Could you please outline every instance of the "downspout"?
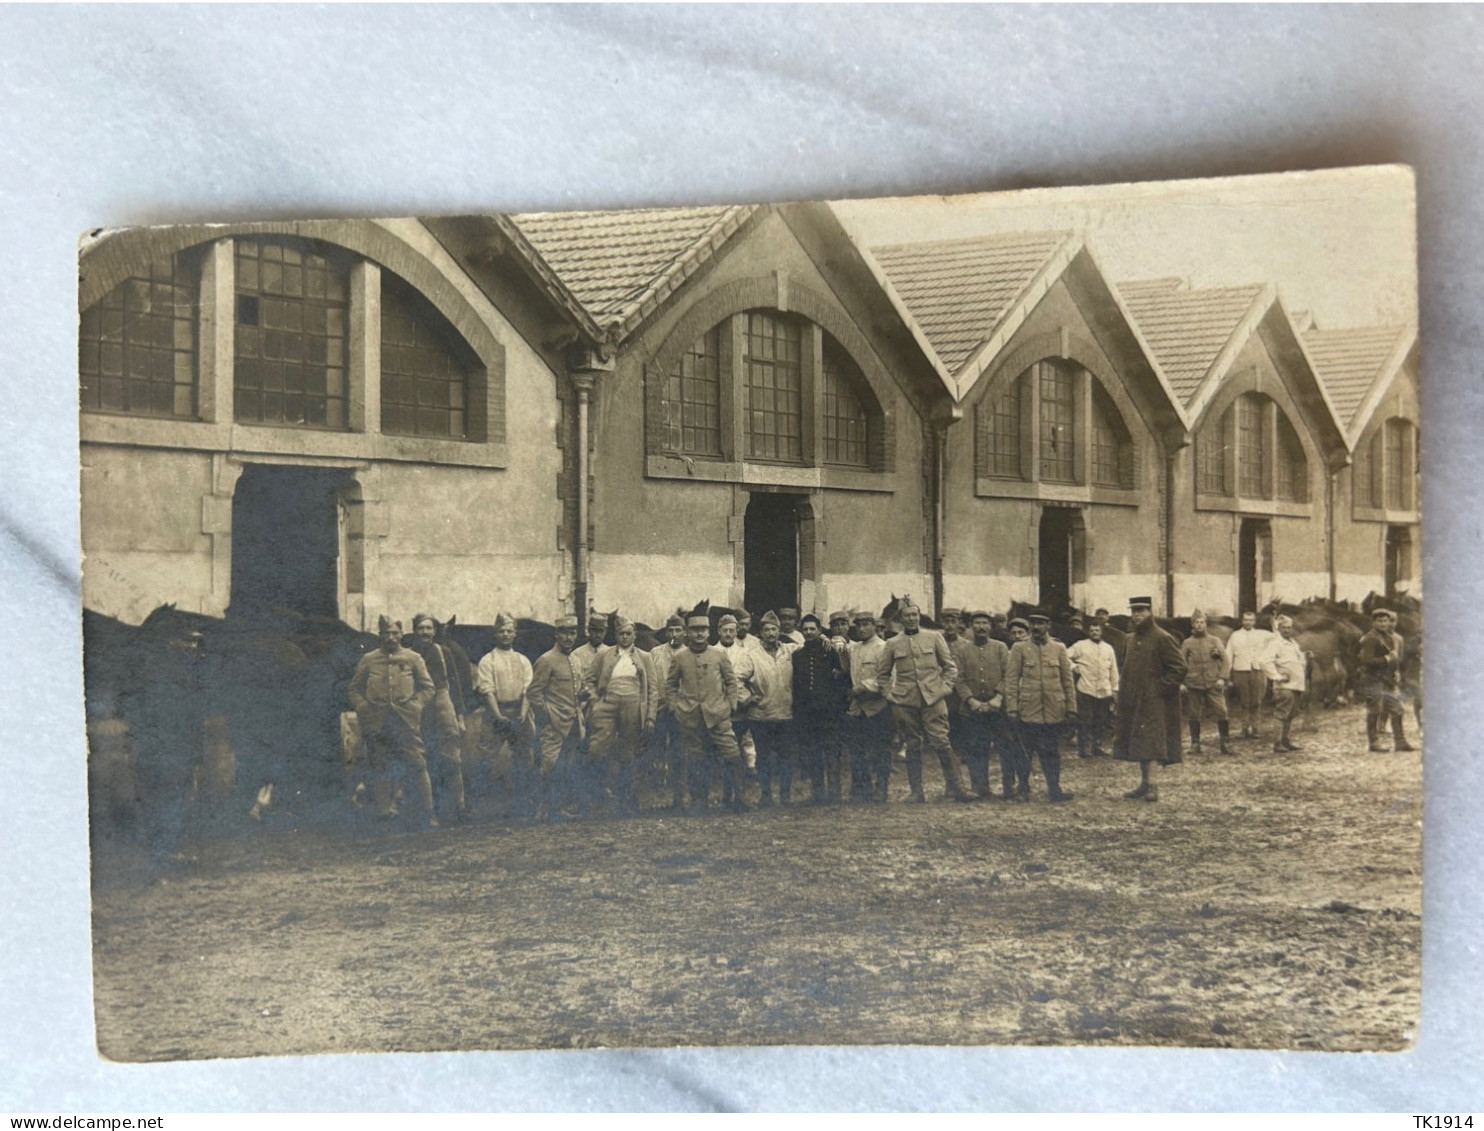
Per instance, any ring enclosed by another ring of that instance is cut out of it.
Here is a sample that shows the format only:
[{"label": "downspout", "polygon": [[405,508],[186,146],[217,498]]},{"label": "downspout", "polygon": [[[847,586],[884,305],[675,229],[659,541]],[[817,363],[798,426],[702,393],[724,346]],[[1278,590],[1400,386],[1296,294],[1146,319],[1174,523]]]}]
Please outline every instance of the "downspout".
[{"label": "downspout", "polygon": [[1175,604],[1175,549],[1174,545],[1175,533],[1175,505],[1174,498],[1177,479],[1176,464],[1178,457],[1178,448],[1169,454],[1166,460],[1164,501],[1165,537],[1165,560],[1164,564],[1165,584],[1164,603],[1166,616],[1173,617]]},{"label": "downspout", "polygon": [[592,391],[599,376],[613,371],[613,361],[592,350],[581,350],[569,368],[569,376],[577,396],[575,472],[575,525],[572,560],[573,572],[573,607],[579,619],[585,621],[589,606],[589,561],[588,534],[590,522],[589,485],[591,474],[590,408]]},{"label": "downspout", "polygon": [[935,423],[933,430],[934,443],[933,498],[933,553],[932,564],[933,610],[934,616],[943,606],[944,599],[945,521],[945,496],[947,423]]}]

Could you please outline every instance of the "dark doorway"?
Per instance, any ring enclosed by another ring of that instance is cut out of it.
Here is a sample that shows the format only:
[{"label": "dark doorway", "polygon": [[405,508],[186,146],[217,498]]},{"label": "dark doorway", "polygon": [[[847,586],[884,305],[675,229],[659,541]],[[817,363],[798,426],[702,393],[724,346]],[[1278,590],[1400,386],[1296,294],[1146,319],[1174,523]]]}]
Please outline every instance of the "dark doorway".
[{"label": "dark doorway", "polygon": [[310,616],[339,617],[340,494],[355,483],[351,472],[340,469],[249,465],[243,470],[233,497],[232,520],[231,604],[234,614],[250,613],[269,606],[282,606]]},{"label": "dark doorway", "polygon": [[1388,526],[1386,530],[1384,572],[1385,594],[1387,598],[1396,598],[1399,587],[1404,587],[1411,579],[1412,534],[1410,528],[1403,526]]},{"label": "dark doorway", "polygon": [[1071,605],[1072,559],[1072,540],[1078,524],[1078,512],[1072,508],[1046,507],[1042,509],[1039,527],[1038,567],[1039,571],[1039,604],[1053,615]]},{"label": "dark doorway", "polygon": [[757,616],[765,611],[798,604],[799,582],[799,515],[796,496],[783,494],[756,493],[751,495],[744,517],[744,605]]},{"label": "dark doorway", "polygon": [[1262,606],[1261,584],[1272,580],[1271,539],[1271,523],[1265,519],[1243,519],[1239,534],[1238,591],[1238,613],[1247,610],[1255,611]]}]

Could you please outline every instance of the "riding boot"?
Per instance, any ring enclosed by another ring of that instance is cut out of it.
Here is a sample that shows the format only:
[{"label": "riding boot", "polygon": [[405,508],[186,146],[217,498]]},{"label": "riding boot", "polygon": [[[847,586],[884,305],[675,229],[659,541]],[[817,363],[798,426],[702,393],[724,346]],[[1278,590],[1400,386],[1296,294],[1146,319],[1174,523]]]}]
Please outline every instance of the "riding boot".
[{"label": "riding boot", "polygon": [[907,769],[909,785],[909,800],[918,803],[925,801],[922,778],[922,763],[920,753],[915,759],[909,750],[907,762]]},{"label": "riding boot", "polygon": [[1384,752],[1380,742],[1380,733],[1379,718],[1375,713],[1368,711],[1366,717],[1366,727],[1369,752]]},{"label": "riding boot", "polygon": [[1201,725],[1200,720],[1196,719],[1188,720],[1188,726],[1191,744],[1189,753],[1198,754],[1202,753],[1201,740]]},{"label": "riding boot", "polygon": [[1399,713],[1393,713],[1391,717],[1391,727],[1393,735],[1393,750],[1399,752],[1410,752],[1416,749],[1405,739],[1403,716]]},{"label": "riding boot", "polygon": [[1217,721],[1219,740],[1219,754],[1224,755],[1231,753],[1229,746],[1229,722],[1223,719]]},{"label": "riding boot", "polygon": [[1070,801],[1074,795],[1060,790],[1060,755],[1043,755],[1041,759],[1042,770],[1047,782],[1048,796],[1052,802]]}]

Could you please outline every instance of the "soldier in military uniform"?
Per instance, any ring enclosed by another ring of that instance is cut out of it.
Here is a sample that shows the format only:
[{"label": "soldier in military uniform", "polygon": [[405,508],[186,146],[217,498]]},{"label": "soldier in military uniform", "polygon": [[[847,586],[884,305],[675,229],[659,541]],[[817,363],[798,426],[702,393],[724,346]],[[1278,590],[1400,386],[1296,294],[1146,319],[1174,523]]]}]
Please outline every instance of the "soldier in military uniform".
[{"label": "soldier in military uniform", "polygon": [[901,599],[897,608],[903,631],[886,642],[888,694],[899,733],[906,743],[910,801],[925,802],[922,779],[923,745],[928,745],[938,757],[944,778],[946,795],[963,802],[974,798],[963,787],[958,761],[949,742],[947,698],[957,677],[957,667],[941,634],[920,628],[921,611],[909,596]]},{"label": "soldier in military uniform", "polygon": [[1021,739],[1026,748],[1027,762],[1032,751],[1036,754],[1045,777],[1050,801],[1058,803],[1073,800],[1073,794],[1061,788],[1059,743],[1062,731],[1068,722],[1075,721],[1076,701],[1071,665],[1065,645],[1049,637],[1049,618],[1044,611],[1038,610],[1029,615],[1030,638],[1016,643],[1010,650],[1005,686],[1006,713],[1018,720]]},{"label": "soldier in military uniform", "polygon": [[[671,660],[667,676],[666,699],[680,727],[688,759],[694,767],[702,765],[706,756],[705,745],[708,737],[720,760],[723,775],[729,779],[732,808],[739,810],[747,808],[744,798],[745,768],[732,728],[732,716],[741,695],[740,686],[725,652],[720,647],[709,644],[710,620],[706,613],[694,612],[686,618],[686,648]],[[704,809],[709,803],[709,795],[696,796],[693,786],[692,806]]]},{"label": "soldier in military uniform", "polygon": [[1357,644],[1356,658],[1360,673],[1360,690],[1366,702],[1366,723],[1369,751],[1386,752],[1380,738],[1388,722],[1393,734],[1395,751],[1410,751],[1414,750],[1405,737],[1401,693],[1401,674],[1406,661],[1406,645],[1402,636],[1394,631],[1395,617],[1389,609],[1377,608],[1372,611],[1372,627]]},{"label": "soldier in military uniform", "polygon": [[1222,643],[1207,632],[1207,617],[1197,608],[1191,616],[1191,635],[1182,642],[1181,649],[1186,666],[1186,674],[1183,686],[1185,714],[1191,742],[1190,754],[1201,755],[1202,718],[1207,715],[1215,719],[1218,728],[1220,754],[1229,754],[1229,730],[1226,690],[1231,672],[1231,661]]},{"label": "soldier in military uniform", "polygon": [[577,799],[577,760],[581,743],[585,735],[584,712],[588,696],[582,671],[572,655],[576,644],[578,622],[575,616],[565,615],[556,622],[556,644],[536,661],[527,698],[540,731],[539,746],[540,803],[537,817],[550,821],[572,816]]},{"label": "soldier in military uniform", "polygon": [[361,658],[347,691],[359,721],[369,767],[373,773],[372,795],[378,817],[390,819],[399,815],[392,798],[392,785],[389,775],[391,757],[395,756],[405,764],[429,827],[438,827],[423,744],[420,735],[422,713],[435,694],[434,683],[422,659],[414,652],[402,646],[402,623],[384,615],[378,621],[379,648]]},{"label": "soldier in military uniform", "polygon": [[468,816],[461,754],[464,730],[462,714],[455,706],[453,697],[456,693],[463,702],[456,666],[459,662],[444,646],[435,640],[437,626],[432,615],[420,613],[413,617],[414,634],[407,645],[422,658],[434,683],[435,693],[422,715],[422,734],[425,750],[431,750],[434,759],[428,770],[434,783],[435,801],[441,801],[445,816],[461,821]]}]

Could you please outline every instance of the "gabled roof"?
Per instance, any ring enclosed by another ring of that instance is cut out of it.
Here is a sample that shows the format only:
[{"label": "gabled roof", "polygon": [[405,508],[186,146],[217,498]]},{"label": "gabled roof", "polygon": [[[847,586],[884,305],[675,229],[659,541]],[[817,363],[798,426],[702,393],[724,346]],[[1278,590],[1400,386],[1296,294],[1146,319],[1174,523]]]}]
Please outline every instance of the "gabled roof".
[{"label": "gabled roof", "polygon": [[620,341],[703,264],[758,210],[751,205],[515,214],[508,218],[533,250],[577,300],[592,319]]},{"label": "gabled roof", "polygon": [[1405,359],[1415,337],[1415,330],[1410,326],[1394,325],[1322,330],[1311,328],[1304,333],[1303,342],[1332,400],[1338,417],[1354,442],[1357,423],[1364,425],[1361,410],[1373,388],[1387,383]]},{"label": "gabled roof", "polygon": [[870,247],[867,257],[882,284],[936,362],[945,380],[962,397],[978,374],[974,365],[985,353],[996,332],[1025,297],[1044,288],[1035,288],[1036,281],[1056,277],[1081,248],[1081,241],[1071,232],[1053,231],[984,236],[975,238]]},{"label": "gabled roof", "polygon": [[1225,356],[1245,322],[1252,330],[1276,297],[1271,287],[1260,285],[1190,290],[1178,279],[1164,278],[1118,283],[1117,288],[1181,404],[1188,409],[1210,377],[1220,377],[1218,362],[1232,360]]}]

